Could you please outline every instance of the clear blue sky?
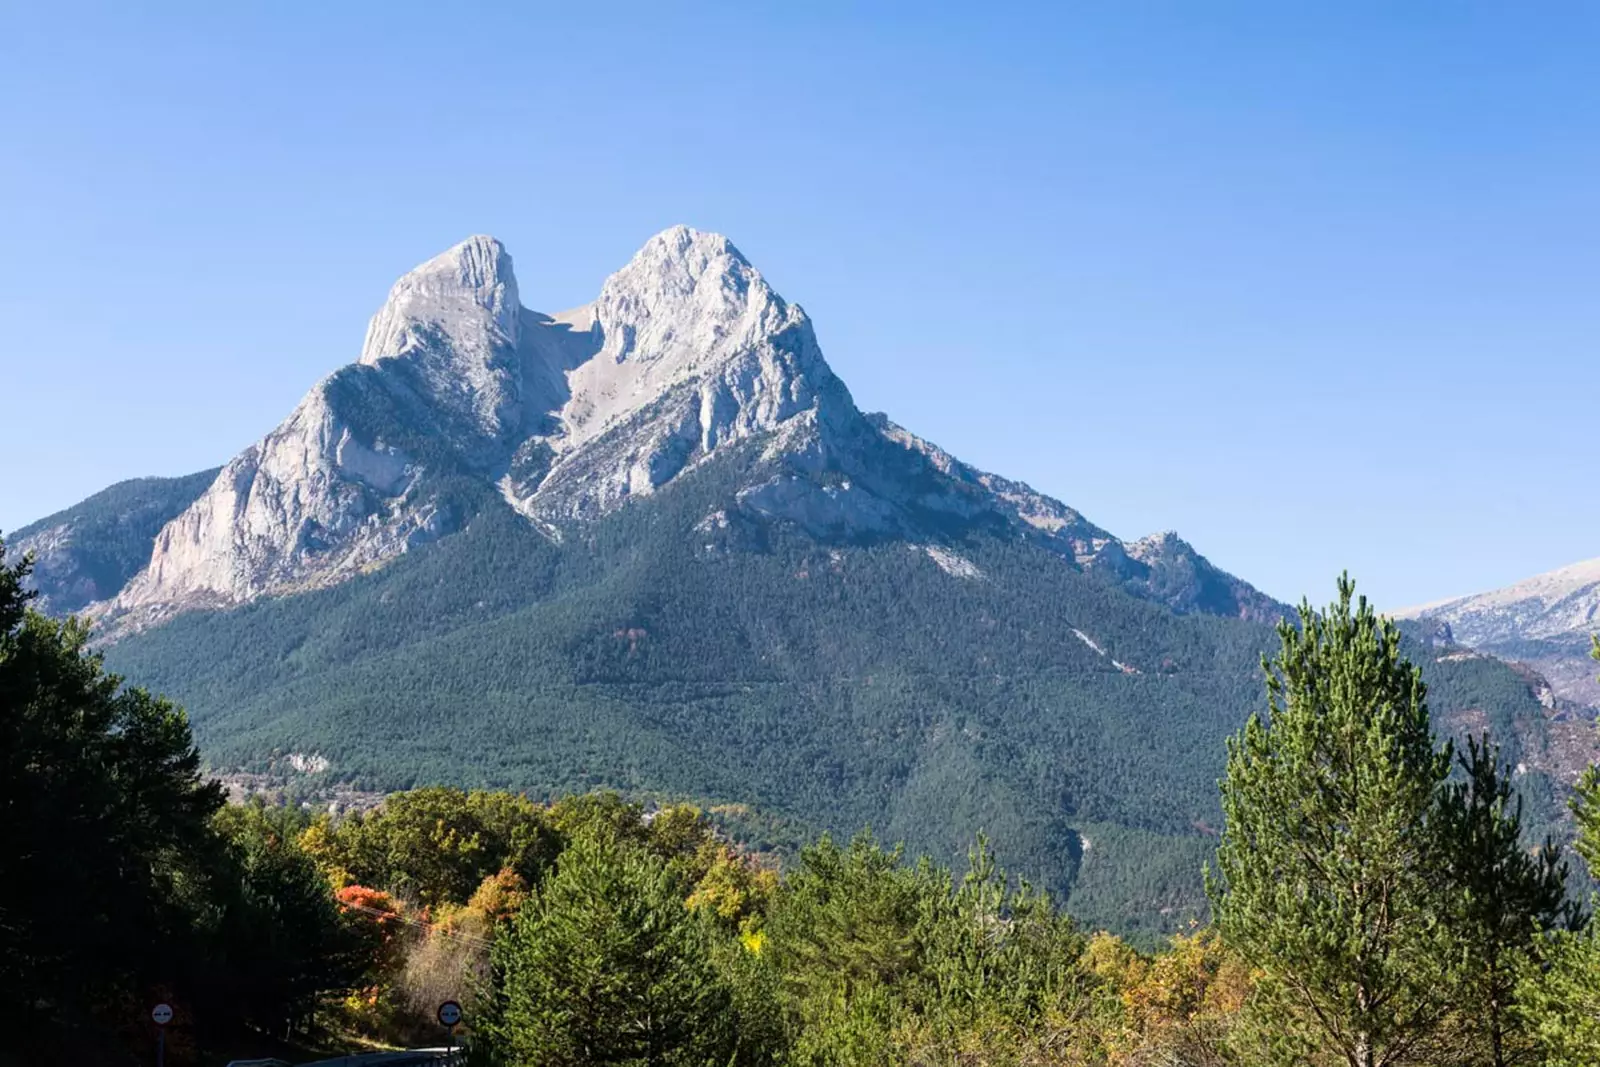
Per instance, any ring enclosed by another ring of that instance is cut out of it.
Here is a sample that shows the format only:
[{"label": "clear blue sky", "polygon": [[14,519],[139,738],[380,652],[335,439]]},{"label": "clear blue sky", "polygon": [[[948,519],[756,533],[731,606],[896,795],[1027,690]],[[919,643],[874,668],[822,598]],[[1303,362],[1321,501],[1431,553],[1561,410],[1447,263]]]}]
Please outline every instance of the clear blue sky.
[{"label": "clear blue sky", "polygon": [[1600,553],[1593,414],[1600,391],[1600,8],[1590,3],[1100,3],[1042,5],[765,5],[594,5],[286,4],[0,5],[0,529],[16,527],[122,478],[214,466],[271,428],[319,376],[356,357],[367,319],[401,272],[472,232],[497,234],[514,253],[525,304],[547,311],[583,303],[648,235],[678,221],[728,234],[785,295],[810,311],[827,354],[865,409],[883,411],[977,465],[1031,482],[1124,537],[1174,527],[1218,563],[1279,596],[1326,598],[1345,567],[1385,606],[1482,589]]}]

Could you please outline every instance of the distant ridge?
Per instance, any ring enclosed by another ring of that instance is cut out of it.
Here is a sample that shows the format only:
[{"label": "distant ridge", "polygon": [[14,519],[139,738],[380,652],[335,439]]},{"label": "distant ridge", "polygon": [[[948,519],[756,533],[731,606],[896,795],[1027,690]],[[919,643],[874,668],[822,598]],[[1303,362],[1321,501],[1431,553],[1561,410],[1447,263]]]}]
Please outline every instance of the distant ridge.
[{"label": "distant ridge", "polygon": [[1438,620],[1447,623],[1460,642],[1508,658],[1526,661],[1547,676],[1559,697],[1600,708],[1600,685],[1595,678],[1600,666],[1590,659],[1591,635],[1600,631],[1600,557],[1565,566],[1492,591],[1442,600],[1397,611],[1396,617]]}]

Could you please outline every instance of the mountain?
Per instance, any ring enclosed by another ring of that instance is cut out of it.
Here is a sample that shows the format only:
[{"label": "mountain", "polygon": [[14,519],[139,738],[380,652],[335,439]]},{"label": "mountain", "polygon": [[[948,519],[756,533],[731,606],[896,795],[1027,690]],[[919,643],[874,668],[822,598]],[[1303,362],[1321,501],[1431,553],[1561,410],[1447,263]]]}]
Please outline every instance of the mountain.
[{"label": "mountain", "polygon": [[177,478],[143,478],[120,482],[67,509],[8,534],[8,546],[18,554],[33,554],[35,563],[32,585],[41,593],[37,606],[44,611],[60,614],[78,611],[91,604],[116,595],[149,561],[155,538],[166,524],[190,507],[217,475],[217,468]]},{"label": "mountain", "polygon": [[[305,797],[445,781],[550,792],[597,787],[698,799],[749,841],[779,846],[821,829],[848,834],[863,826],[942,858],[959,857],[983,830],[1014,869],[1063,894],[1084,919],[1135,931],[1170,929],[1204,908],[1197,874],[1221,823],[1216,791],[1226,737],[1263,703],[1259,661],[1284,606],[1211,564],[1174,533],[1125,542],[1029,486],[974,469],[881,415],[862,413],[824,359],[805,311],[784,301],[725,238],[678,227],[655,237],[582,308],[550,315],[524,309],[506,249],[476,236],[405,275],[372,320],[360,358],[317,383],[282,424],[220,469],[158,528],[138,528],[147,562],[90,604],[111,668],[185,703],[213,769]],[[1540,827],[1559,818],[1565,764],[1554,759],[1550,715],[1530,677],[1422,630],[1408,638],[1433,688],[1434,712],[1447,730],[1491,728],[1505,745]],[[53,570],[38,576],[53,605],[68,602]]]},{"label": "mountain", "polygon": [[974,470],[882,417],[862,415],[825,361],[805,312],[784,302],[727,239],[678,226],[655,237],[582,308],[549,316],[522,308],[509,254],[491,237],[473,237],[401,278],[370,325],[360,359],[318,383],[279,427],[228,463],[201,496],[158,533],[146,566],[94,612],[116,629],[136,629],[181,613],[327,586],[464,528],[493,495],[552,538],[647,495],[747,441],[761,440],[762,460],[720,523],[794,523],[817,535],[913,539],[933,531],[985,527],[1022,534],[1170,608],[1269,618],[1279,610],[1269,598],[1212,566],[1173,534],[1125,545],[1063,505],[1019,484]]},{"label": "mountain", "polygon": [[1431,620],[1446,624],[1457,639],[1464,644],[1502,657],[1525,662],[1546,677],[1555,696],[1600,711],[1600,669],[1590,657],[1592,635],[1600,631],[1600,558],[1560,568],[1493,591],[1441,601],[1396,612],[1397,617]]}]

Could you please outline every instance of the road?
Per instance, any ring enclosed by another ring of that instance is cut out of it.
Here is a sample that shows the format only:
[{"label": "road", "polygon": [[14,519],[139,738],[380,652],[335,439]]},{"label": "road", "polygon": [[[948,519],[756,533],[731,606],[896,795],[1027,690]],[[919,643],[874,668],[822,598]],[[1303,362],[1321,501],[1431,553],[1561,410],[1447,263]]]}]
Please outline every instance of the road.
[{"label": "road", "polygon": [[446,1052],[445,1048],[434,1048],[403,1051],[360,1054],[322,1060],[299,1067],[425,1067],[445,1063]]}]

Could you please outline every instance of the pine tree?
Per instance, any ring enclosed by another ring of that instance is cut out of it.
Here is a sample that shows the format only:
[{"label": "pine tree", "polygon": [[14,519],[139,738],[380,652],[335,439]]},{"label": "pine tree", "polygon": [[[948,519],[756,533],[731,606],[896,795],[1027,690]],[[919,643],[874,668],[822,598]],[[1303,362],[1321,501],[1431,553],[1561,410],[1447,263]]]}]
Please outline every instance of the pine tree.
[{"label": "pine tree", "polygon": [[1537,1061],[1537,1052],[1513,1010],[1517,978],[1532,959],[1541,932],[1573,926],[1578,917],[1564,894],[1568,870],[1559,846],[1549,839],[1535,855],[1525,850],[1521,838],[1521,798],[1513,792],[1508,772],[1486,737],[1468,739],[1468,752],[1459,759],[1465,779],[1448,785],[1441,798],[1437,822],[1440,869],[1447,875],[1454,899],[1450,917],[1451,931],[1466,954],[1455,1003],[1470,1041],[1465,1060],[1499,1067]]},{"label": "pine tree", "polygon": [[[1517,990],[1516,1015],[1536,1042],[1546,1067],[1589,1067],[1600,1062],[1600,924],[1590,921],[1585,929],[1573,932],[1557,931],[1543,940],[1543,966],[1527,970]],[[1600,875],[1600,767],[1591,765],[1581,777],[1570,804],[1579,830],[1574,847],[1587,864],[1592,878]],[[1600,638],[1595,639],[1592,655],[1600,660]]]},{"label": "pine tree", "polygon": [[204,781],[187,720],[181,710],[104,672],[100,658],[88,650],[88,625],[78,619],[50,620],[30,609],[24,585],[29,563],[6,566],[0,541],[0,852],[6,871],[0,882],[0,1005],[40,1020],[34,1030],[49,1030],[41,1004],[65,1018],[145,983],[170,980],[184,970],[195,949],[190,910],[212,839],[210,819],[223,802],[221,786]]},{"label": "pine tree", "polygon": [[735,1051],[728,990],[712,966],[706,926],[684,903],[686,890],[662,860],[635,844],[597,831],[577,835],[561,855],[555,872],[493,947],[495,986],[482,1039],[503,1063],[544,1067],[584,1067],[607,1064],[659,1067],[729,1063]]},{"label": "pine tree", "polygon": [[877,1064],[905,1058],[896,1033],[923,1006],[921,993],[926,983],[926,946],[919,939],[931,900],[948,896],[948,876],[925,861],[908,867],[900,847],[885,851],[865,831],[842,848],[827,836],[803,849],[775,903],[768,925],[770,954],[781,975],[784,1005],[798,1033],[790,1058],[797,1064]]},{"label": "pine tree", "polygon": [[1305,1061],[1322,1049],[1350,1067],[1378,1067],[1405,1062],[1430,1041],[1447,1012],[1451,957],[1445,927],[1449,890],[1435,870],[1432,813],[1450,767],[1451,748],[1434,744],[1421,676],[1400,654],[1398,630],[1355,596],[1352,581],[1342,577],[1337,601],[1321,616],[1303,604],[1298,625],[1280,623],[1281,650],[1267,669],[1269,714],[1254,716],[1230,743],[1222,796],[1226,824],[1217,859],[1219,877],[1206,877],[1218,925],[1226,941],[1264,974],[1256,1009],[1266,1025],[1280,1033],[1283,1054]]}]

